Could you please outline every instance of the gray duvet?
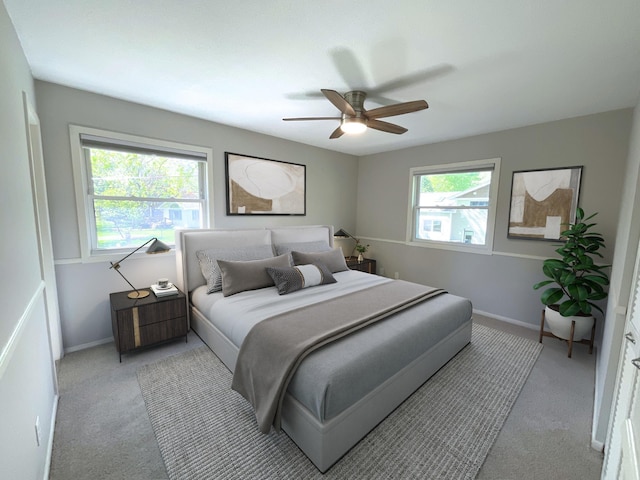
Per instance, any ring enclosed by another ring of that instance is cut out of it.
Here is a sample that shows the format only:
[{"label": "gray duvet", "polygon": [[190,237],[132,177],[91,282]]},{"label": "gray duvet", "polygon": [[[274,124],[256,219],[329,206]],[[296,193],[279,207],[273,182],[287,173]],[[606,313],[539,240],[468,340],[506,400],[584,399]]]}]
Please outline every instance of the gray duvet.
[{"label": "gray duvet", "polygon": [[244,340],[239,353],[233,378],[232,388],[240,393],[253,405],[260,430],[268,434],[272,424],[278,431],[280,427],[280,410],[286,389],[297,367],[306,356],[315,350],[412,306],[444,293],[442,289],[401,281],[382,284],[319,304],[314,304],[266,319],[254,326]]}]

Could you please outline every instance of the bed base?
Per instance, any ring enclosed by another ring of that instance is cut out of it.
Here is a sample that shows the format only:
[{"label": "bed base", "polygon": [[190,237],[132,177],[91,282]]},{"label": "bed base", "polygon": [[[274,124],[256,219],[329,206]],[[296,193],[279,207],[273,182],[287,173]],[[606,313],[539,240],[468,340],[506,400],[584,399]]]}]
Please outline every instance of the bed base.
[{"label": "bed base", "polygon": [[[282,428],[321,472],[325,472],[435,373],[471,341],[472,319],[466,322],[407,366],[356,403],[335,417],[323,423],[319,421],[300,403],[287,393],[285,397],[282,410]],[[191,307],[191,327],[230,370],[234,371],[238,350],[232,343],[195,308]]]}]

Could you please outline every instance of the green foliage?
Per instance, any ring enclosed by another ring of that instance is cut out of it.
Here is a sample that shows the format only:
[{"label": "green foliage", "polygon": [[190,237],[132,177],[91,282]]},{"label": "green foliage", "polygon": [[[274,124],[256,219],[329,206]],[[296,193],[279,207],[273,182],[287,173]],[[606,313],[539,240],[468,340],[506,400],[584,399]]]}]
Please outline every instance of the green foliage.
[{"label": "green foliage", "polygon": [[483,180],[479,172],[465,172],[463,173],[439,174],[421,176],[421,193],[432,192],[461,192],[475,186]]},{"label": "green foliage", "polygon": [[198,198],[199,193],[197,162],[166,157],[102,149],[90,148],[91,187],[94,197],[94,209],[100,249],[122,239],[127,240],[131,239],[134,232],[163,220],[153,215],[164,205],[188,198]]},{"label": "green foliage", "polygon": [[611,265],[596,265],[592,256],[602,257],[598,250],[605,247],[602,235],[591,231],[596,223],[586,223],[597,214],[585,218],[583,209],[578,208],[576,212],[576,224],[570,224],[568,229],[562,233],[562,237],[566,238],[566,243],[555,250],[562,258],[545,260],[542,268],[544,275],[550,279],[537,283],[532,287],[536,290],[547,285],[556,284],[542,292],[541,300],[544,305],[550,305],[559,304],[559,313],[566,317],[581,313],[587,315],[591,315],[593,307],[603,313],[601,308],[592,302],[605,299],[608,295],[604,288],[610,283],[606,271]]},{"label": "green foliage", "polygon": [[356,244],[355,248],[358,252],[362,254],[365,253],[370,245],[369,244],[365,245],[360,244]]}]

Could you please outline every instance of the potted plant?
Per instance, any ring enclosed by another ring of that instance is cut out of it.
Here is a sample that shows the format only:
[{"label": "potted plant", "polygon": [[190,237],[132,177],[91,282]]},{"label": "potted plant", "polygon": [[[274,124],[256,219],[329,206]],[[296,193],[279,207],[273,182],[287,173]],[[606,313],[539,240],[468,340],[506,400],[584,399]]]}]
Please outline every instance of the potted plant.
[{"label": "potted plant", "polygon": [[597,214],[585,218],[584,210],[577,208],[575,223],[561,234],[567,241],[555,250],[561,258],[546,259],[543,263],[543,274],[550,279],[537,283],[532,287],[536,290],[548,285],[556,284],[542,292],[541,300],[545,306],[545,317],[552,333],[559,338],[569,340],[572,321],[576,321],[573,340],[581,340],[592,328],[594,320],[592,313],[594,308],[602,313],[602,309],[594,302],[605,299],[608,295],[604,288],[609,284],[609,278],[605,271],[611,265],[596,265],[592,256],[602,257],[598,250],[605,247],[602,234],[591,231],[596,223],[586,223]]},{"label": "potted plant", "polygon": [[363,255],[367,250],[370,245],[369,244],[365,245],[357,243],[355,247],[355,249],[359,252],[358,259],[359,262],[362,262],[364,259]]}]

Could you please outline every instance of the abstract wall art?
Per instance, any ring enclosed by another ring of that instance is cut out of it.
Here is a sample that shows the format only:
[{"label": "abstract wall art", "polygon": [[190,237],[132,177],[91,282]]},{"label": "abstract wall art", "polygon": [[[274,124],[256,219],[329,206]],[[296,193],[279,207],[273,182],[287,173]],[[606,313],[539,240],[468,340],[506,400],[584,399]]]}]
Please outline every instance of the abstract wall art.
[{"label": "abstract wall art", "polygon": [[562,231],[567,229],[569,223],[574,223],[581,181],[582,166],[545,169],[513,172],[508,234],[508,238],[521,239],[554,240],[560,240]]},{"label": "abstract wall art", "polygon": [[227,203],[227,215],[306,215],[306,169],[305,165],[291,163],[225,152]]}]

